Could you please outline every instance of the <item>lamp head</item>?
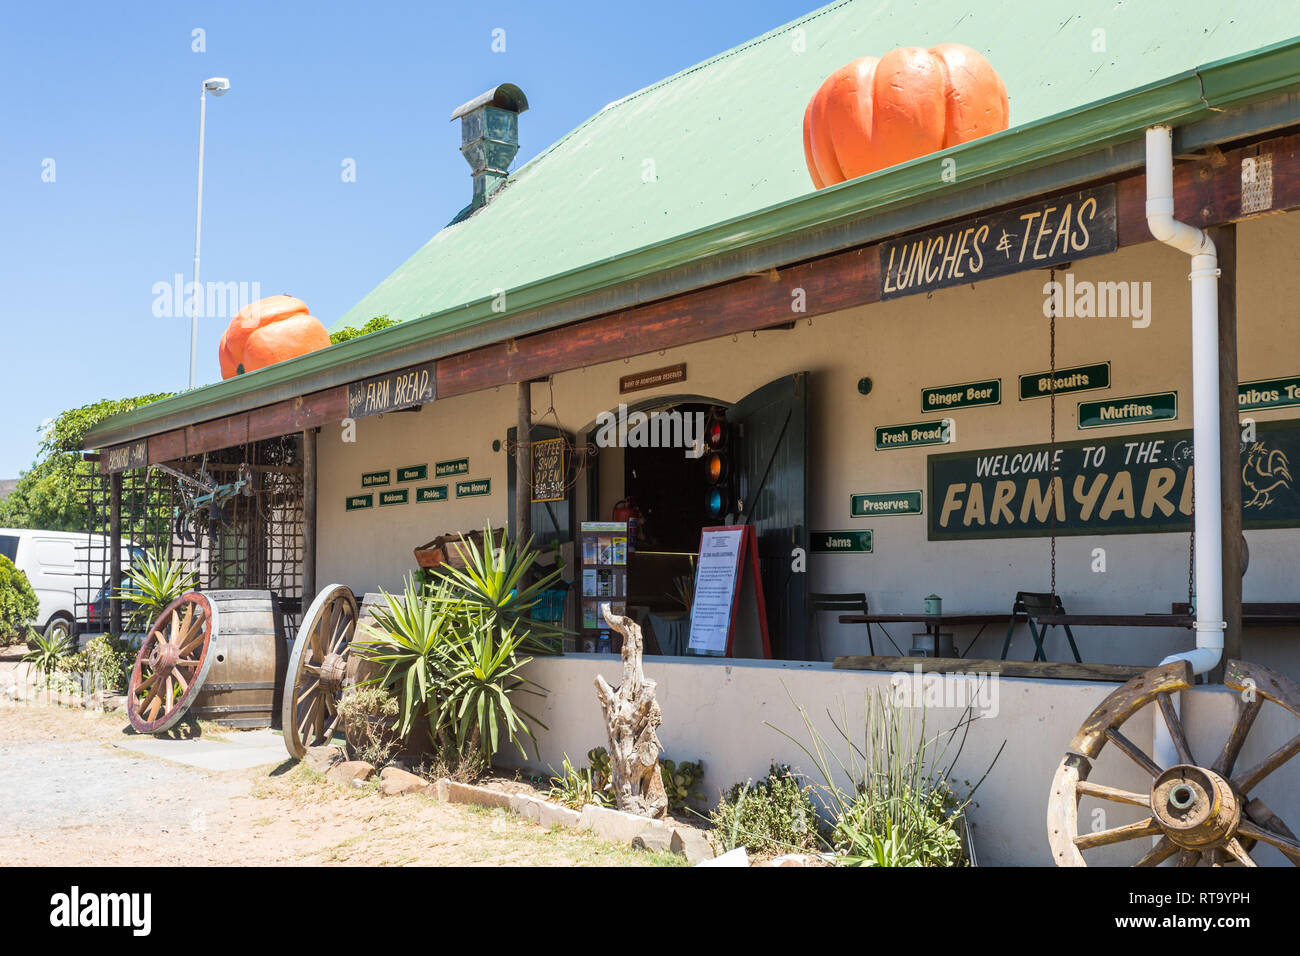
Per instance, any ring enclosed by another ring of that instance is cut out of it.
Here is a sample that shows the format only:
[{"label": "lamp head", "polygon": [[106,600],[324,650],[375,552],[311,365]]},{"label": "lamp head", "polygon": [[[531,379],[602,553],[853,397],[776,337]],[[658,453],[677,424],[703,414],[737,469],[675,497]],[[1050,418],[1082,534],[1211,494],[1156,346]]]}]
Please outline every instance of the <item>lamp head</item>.
[{"label": "lamp head", "polygon": [[214,77],[205,80],[203,85],[205,90],[215,96],[221,96],[230,90],[230,83],[227,77]]}]

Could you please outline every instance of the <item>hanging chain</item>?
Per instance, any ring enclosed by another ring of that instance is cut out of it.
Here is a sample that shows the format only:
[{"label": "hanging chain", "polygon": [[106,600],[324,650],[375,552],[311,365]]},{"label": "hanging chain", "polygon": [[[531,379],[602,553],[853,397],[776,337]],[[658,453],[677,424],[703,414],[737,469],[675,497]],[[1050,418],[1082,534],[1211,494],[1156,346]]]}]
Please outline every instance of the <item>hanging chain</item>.
[{"label": "hanging chain", "polygon": [[1051,298],[1050,302],[1049,353],[1050,370],[1049,375],[1050,434],[1049,451],[1049,496],[1051,521],[1050,538],[1050,581],[1051,607],[1055,606],[1056,590],[1056,499],[1055,492],[1056,470],[1056,311],[1057,295],[1055,281],[1055,268],[1050,270],[1050,280]]}]

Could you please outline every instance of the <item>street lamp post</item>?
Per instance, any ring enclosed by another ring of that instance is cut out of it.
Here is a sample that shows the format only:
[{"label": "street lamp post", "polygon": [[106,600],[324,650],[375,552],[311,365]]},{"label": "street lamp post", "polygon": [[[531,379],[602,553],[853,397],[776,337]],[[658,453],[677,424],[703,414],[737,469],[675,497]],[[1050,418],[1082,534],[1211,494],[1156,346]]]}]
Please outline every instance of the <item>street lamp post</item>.
[{"label": "street lamp post", "polygon": [[204,81],[201,90],[198,166],[195,243],[193,273],[193,292],[191,302],[191,328],[189,388],[195,387],[197,371],[197,345],[199,312],[202,295],[200,284],[200,247],[203,189],[203,175],[206,99],[208,92],[217,97],[223,95],[230,90],[229,80],[224,77],[213,77]]}]

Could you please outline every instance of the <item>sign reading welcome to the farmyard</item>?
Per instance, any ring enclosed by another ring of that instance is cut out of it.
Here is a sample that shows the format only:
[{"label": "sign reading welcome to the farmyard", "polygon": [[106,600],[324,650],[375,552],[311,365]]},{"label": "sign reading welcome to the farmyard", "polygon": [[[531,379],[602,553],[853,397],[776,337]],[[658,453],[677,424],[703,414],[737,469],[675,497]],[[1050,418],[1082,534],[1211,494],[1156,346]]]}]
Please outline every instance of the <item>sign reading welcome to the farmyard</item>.
[{"label": "sign reading welcome to the farmyard", "polygon": [[[1192,435],[1189,429],[1072,441],[1056,446],[1056,480],[1050,480],[1051,456],[1048,444],[929,455],[929,502],[928,535],[931,540],[1044,536],[1051,534],[1068,535],[1190,531],[1193,502]],[[1300,527],[1300,487],[1294,473],[1300,462],[1300,420],[1254,424],[1255,434],[1241,445],[1243,519],[1246,528]]]}]

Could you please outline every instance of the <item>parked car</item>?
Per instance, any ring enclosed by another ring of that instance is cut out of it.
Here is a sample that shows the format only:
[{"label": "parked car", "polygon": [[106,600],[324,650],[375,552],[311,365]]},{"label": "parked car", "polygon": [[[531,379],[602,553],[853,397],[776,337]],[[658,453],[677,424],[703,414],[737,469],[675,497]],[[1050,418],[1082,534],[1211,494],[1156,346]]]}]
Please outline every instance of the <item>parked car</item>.
[{"label": "parked car", "polygon": [[[0,553],[10,559],[28,578],[39,602],[38,618],[31,624],[47,636],[75,637],[79,629],[77,611],[78,603],[86,604],[92,594],[99,598],[107,586],[109,542],[107,538],[83,533],[21,529],[0,529]],[[123,565],[128,566],[141,549],[123,544]]]}]

